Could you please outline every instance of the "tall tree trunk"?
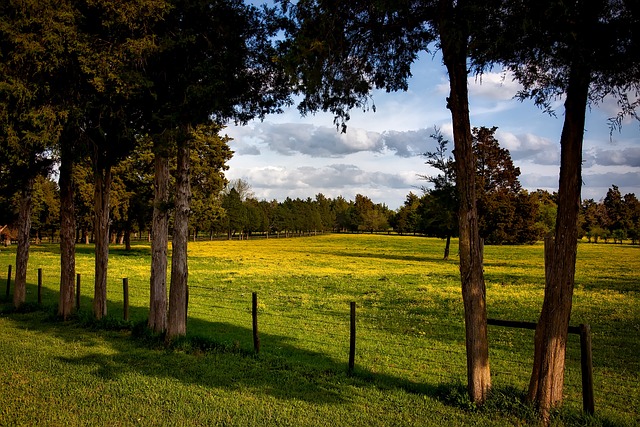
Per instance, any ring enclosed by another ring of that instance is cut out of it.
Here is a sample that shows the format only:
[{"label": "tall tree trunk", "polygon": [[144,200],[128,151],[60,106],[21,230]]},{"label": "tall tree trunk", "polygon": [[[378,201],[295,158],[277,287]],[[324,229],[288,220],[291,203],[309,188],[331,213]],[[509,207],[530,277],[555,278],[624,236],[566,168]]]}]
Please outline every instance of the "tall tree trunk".
[{"label": "tall tree trunk", "polygon": [[187,300],[188,291],[187,286],[188,273],[187,256],[188,230],[188,222],[190,207],[189,152],[187,134],[178,137],[176,184],[174,224],[172,246],[172,264],[169,303],[169,312],[167,332],[167,339],[170,340],[178,336],[186,334]]},{"label": "tall tree trunk", "polygon": [[449,235],[446,236],[446,241],[445,245],[444,254],[443,260],[448,260],[449,258],[450,252],[450,248],[451,236]]},{"label": "tall tree trunk", "polygon": [[571,70],[566,94],[565,109],[565,116],[561,138],[561,160],[558,197],[558,207],[555,236],[551,252],[546,259],[545,277],[546,281],[543,305],[535,334],[535,344],[534,361],[527,399],[536,403],[544,420],[548,422],[550,410],[562,400],[565,364],[565,355],[568,330],[572,306],[578,233],[577,226],[580,203],[581,183],[582,149],[586,110],[590,80],[590,70],[575,65]]},{"label": "tall tree trunk", "polygon": [[456,184],[460,200],[459,211],[459,238],[460,270],[465,316],[465,334],[467,358],[467,376],[469,397],[473,402],[482,403],[486,400],[491,384],[488,348],[486,302],[486,293],[483,272],[483,246],[479,235],[478,216],[476,203],[475,166],[470,125],[467,79],[467,34],[464,29],[465,25],[459,25],[454,17],[457,12],[451,2],[442,1],[441,20],[439,30],[444,62],[449,74],[450,90],[448,105],[452,116],[456,173]]},{"label": "tall tree trunk", "polygon": [[26,300],[26,280],[29,254],[32,204],[32,193],[34,182],[34,178],[29,177],[20,193],[19,209],[18,226],[16,258],[16,266],[14,287],[13,302],[15,308],[19,308]]},{"label": "tall tree trunk", "polygon": [[168,208],[169,190],[169,161],[166,153],[156,148],[154,163],[154,202],[151,232],[151,250],[152,254],[150,286],[150,309],[148,323],[149,328],[157,333],[165,333],[167,324],[167,257],[169,212]]},{"label": "tall tree trunk", "polygon": [[93,308],[95,318],[100,319],[107,315],[107,277],[110,233],[109,230],[109,204],[111,180],[111,167],[108,165],[102,165],[98,161],[95,170],[94,205],[95,261],[95,282]]},{"label": "tall tree trunk", "polygon": [[62,141],[62,146],[59,183],[60,189],[60,216],[61,220],[60,229],[60,266],[61,270],[60,281],[60,293],[58,311],[58,315],[64,319],[68,319],[72,312],[74,307],[75,285],[75,243],[76,225],[74,203],[73,160],[71,147],[67,147],[70,141]]},{"label": "tall tree trunk", "polygon": [[130,252],[131,248],[131,225],[127,224],[125,229],[123,233],[123,241],[125,245],[125,250]]}]

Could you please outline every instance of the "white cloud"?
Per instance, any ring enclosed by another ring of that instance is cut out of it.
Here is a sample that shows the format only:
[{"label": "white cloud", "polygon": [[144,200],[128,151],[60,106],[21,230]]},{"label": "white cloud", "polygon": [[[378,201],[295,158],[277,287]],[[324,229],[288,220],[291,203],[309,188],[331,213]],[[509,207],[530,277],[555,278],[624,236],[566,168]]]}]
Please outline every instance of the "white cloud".
[{"label": "white cloud", "polygon": [[595,149],[595,162],[600,165],[607,166],[623,166],[640,167],[640,147],[629,147],[617,150],[606,149]]},{"label": "white cloud", "polygon": [[635,192],[636,194],[640,194],[639,190],[640,188],[640,172],[606,172],[604,173],[586,173],[583,177],[583,181],[586,187],[606,189],[610,188],[612,185],[616,185],[621,188],[621,193],[623,188],[627,188],[629,192]]},{"label": "white cloud", "polygon": [[[255,122],[245,127],[229,127],[228,132],[235,140],[230,144],[235,153],[226,176],[233,178],[245,178],[250,182],[259,198],[311,197],[320,192],[330,197],[341,195],[352,199],[358,192],[395,208],[401,205],[409,191],[419,192],[420,181],[416,174],[432,174],[420,154],[434,149],[435,143],[430,137],[435,124],[451,143],[448,149],[454,149],[450,111],[444,108],[450,87],[440,60],[426,55],[414,65],[408,92],[392,93],[377,91],[373,94],[377,112],[352,111],[346,135],[336,131],[331,113],[320,113],[302,118],[293,107],[281,115],[269,117],[267,122]],[[543,188],[553,192],[557,189],[560,153],[559,141],[563,122],[563,98],[556,99],[557,117],[550,117],[528,101],[522,103],[512,99],[521,87],[508,74],[489,72],[477,79],[471,75],[469,82],[472,121],[474,126],[498,126],[496,136],[502,146],[509,150],[514,161],[522,172],[520,179],[523,187],[532,190]],[[598,106],[588,110],[583,154],[584,180],[583,194],[600,200],[612,184],[618,185],[622,191],[640,193],[640,141],[635,124],[627,125],[610,139],[606,119],[618,110],[614,100],[608,98]]]},{"label": "white cloud", "polygon": [[559,165],[560,156],[559,145],[549,139],[532,133],[516,134],[498,129],[495,135],[502,147],[508,149],[514,161],[521,160],[531,160],[538,164],[549,165]]},{"label": "white cloud", "polygon": [[383,140],[387,148],[391,151],[395,152],[398,157],[410,157],[420,155],[430,150],[435,143],[431,136],[434,132],[434,128],[430,129],[421,129],[414,131],[388,131],[383,133]]},{"label": "white cloud", "polygon": [[517,92],[522,89],[522,85],[516,81],[511,73],[507,72],[488,72],[476,77],[472,76],[468,78],[470,97],[472,99],[476,97],[496,101],[503,101],[513,99]]},{"label": "white cloud", "polygon": [[553,191],[557,191],[558,183],[558,175],[545,175],[534,173],[528,173],[526,174],[522,174],[519,179],[523,187],[531,191],[533,191],[537,189],[541,189],[553,192]]},{"label": "white cloud", "polygon": [[[316,126],[311,124],[297,123],[285,123],[275,124],[268,122],[254,124],[254,139],[274,152],[286,156],[291,156],[299,153],[313,157],[338,158],[361,151],[382,152],[383,144],[380,133],[354,128],[349,128],[346,133],[341,133],[333,127]],[[235,137],[242,144],[242,135]]]}]

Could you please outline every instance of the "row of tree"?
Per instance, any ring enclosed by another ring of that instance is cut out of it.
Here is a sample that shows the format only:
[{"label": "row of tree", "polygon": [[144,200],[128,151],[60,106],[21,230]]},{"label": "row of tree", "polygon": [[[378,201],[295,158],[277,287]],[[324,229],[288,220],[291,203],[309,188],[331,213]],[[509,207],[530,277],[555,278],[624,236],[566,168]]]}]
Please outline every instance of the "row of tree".
[{"label": "row of tree", "polygon": [[[106,314],[106,283],[113,167],[150,137],[154,163],[153,186],[151,293],[149,326],[171,338],[186,332],[187,259],[186,254],[192,178],[190,148],[202,126],[219,125],[231,118],[241,122],[275,111],[295,92],[302,114],[322,110],[334,112],[336,124],[344,130],[352,108],[369,109],[373,89],[407,90],[412,63],[422,51],[440,50],[449,78],[450,94],[446,101],[452,117],[461,286],[465,312],[468,388],[472,401],[483,403],[491,387],[483,267],[479,188],[493,183],[477,181],[467,84],[469,69],[479,72],[497,64],[511,71],[524,87],[521,95],[548,109],[558,96],[565,100],[555,235],[548,257],[545,297],[536,333],[534,361],[528,396],[538,406],[547,422],[551,407],[562,400],[565,347],[573,292],[580,198],[583,131],[587,104],[613,94],[620,102],[620,112],[612,121],[618,124],[640,104],[639,41],[640,13],[636,2],[616,0],[482,0],[403,0],[391,2],[339,2],[320,0],[278,1],[281,10],[257,9],[238,0],[19,0],[0,3],[0,174],[11,177],[19,194],[18,242],[14,304],[24,301],[34,181],[58,162],[60,192],[61,282],[59,314],[67,318],[73,307],[75,223],[75,164],[89,155],[93,180],[93,226],[96,250],[94,313],[98,319]],[[173,212],[173,258],[168,311],[166,302],[167,232],[171,208]],[[175,158],[173,199],[169,198],[169,160]]]},{"label": "row of tree", "polygon": [[[220,173],[231,154],[224,138],[217,136],[222,124],[231,119],[241,123],[277,110],[289,100],[289,84],[281,66],[277,64],[274,37],[278,29],[273,11],[244,4],[241,0],[133,0],[129,1],[11,0],[0,4],[0,173],[4,198],[18,198],[16,274],[13,301],[18,308],[24,301],[35,185],[57,165],[60,200],[60,225],[61,267],[59,313],[65,319],[73,312],[76,230],[92,231],[95,244],[95,279],[93,313],[98,320],[107,314],[106,291],[110,226],[132,229],[127,223],[139,222],[151,215],[152,249],[149,326],[154,332],[166,333],[167,339],[186,333],[187,257],[188,219],[191,208],[191,180],[210,194],[217,194],[224,183]],[[166,280],[169,215],[173,213],[173,254],[168,302]],[[207,205],[206,194],[193,200]],[[152,196],[153,204],[144,205]]]},{"label": "row of tree", "polygon": [[[306,233],[320,231],[387,231],[391,228],[400,233],[417,233],[449,239],[457,234],[457,191],[455,185],[454,159],[447,152],[447,142],[437,128],[432,136],[438,145],[435,152],[426,153],[427,163],[442,172],[437,177],[422,176],[433,185],[423,188],[423,195],[408,194],[405,206],[393,213],[384,205],[374,204],[367,196],[357,195],[354,202],[340,197],[332,200],[319,193],[314,200],[287,199],[281,203],[255,200],[248,183],[242,180],[232,181],[222,193],[224,163],[231,155],[225,138],[220,138],[214,128],[208,134],[200,132],[191,145],[191,218],[190,234],[196,237],[204,232],[209,235],[227,233],[230,239],[232,235]],[[508,150],[500,147],[494,136],[496,128],[473,128],[481,235],[488,244],[530,243],[541,239],[554,225],[555,204],[549,194],[540,191],[530,194],[522,189],[518,179],[520,172],[513,164]],[[153,157],[151,140],[146,139],[113,169],[110,203],[111,241],[122,242],[129,246],[132,233],[141,234],[151,228],[153,205]],[[39,177],[34,184],[31,232],[39,239],[47,235],[54,236],[60,225],[56,207],[60,205],[54,182]],[[77,163],[73,172],[79,187],[75,194],[76,241],[93,242],[93,178],[89,158]],[[15,198],[12,209],[0,213],[6,223],[17,223],[19,208]]]},{"label": "row of tree", "polygon": [[[421,195],[410,192],[402,206],[395,211],[358,193],[353,201],[340,196],[331,199],[320,193],[313,198],[287,198],[282,201],[257,200],[248,182],[240,179],[223,184],[224,180],[220,165],[202,160],[220,159],[216,156],[199,156],[202,148],[194,144],[192,154],[193,175],[200,178],[193,180],[191,211],[190,234],[194,240],[222,235],[228,238],[246,238],[258,234],[265,237],[311,234],[322,232],[390,232],[437,237],[450,241],[451,237],[457,237],[455,184],[450,181],[443,190],[444,174],[427,178],[433,186],[424,187]],[[510,193],[489,190],[481,191],[479,202],[484,208],[480,214],[481,234],[487,244],[524,244],[540,241],[554,229],[557,209],[557,194],[541,190],[530,193],[520,188],[517,179],[518,170],[509,161],[508,150],[500,149],[504,159],[503,163],[515,178],[509,187],[519,190]],[[149,236],[153,209],[151,152],[143,149],[139,155],[132,155],[116,167],[112,184],[110,239],[112,243],[124,244],[129,248],[132,235]],[[622,195],[614,184],[601,201],[582,200],[579,219],[579,237],[586,237],[589,242],[630,240],[633,245],[640,241],[640,202],[633,193]],[[38,177],[34,183],[31,219],[31,238],[37,242],[47,239],[52,242],[59,239],[60,217],[60,195],[56,182],[50,178]],[[92,204],[92,178],[89,165],[76,164],[79,186],[75,199],[76,225],[76,242],[93,243]],[[15,196],[10,200],[3,200],[2,223],[8,225],[2,231],[3,240],[9,241],[17,237],[19,198]],[[433,136],[439,141],[438,150],[446,146],[437,131]],[[224,139],[214,138],[209,140],[224,144]],[[445,249],[445,260],[449,253],[448,243]],[[498,170],[485,174],[498,176]],[[475,129],[473,134],[482,134],[481,129]],[[507,180],[502,180],[503,187],[507,187]],[[479,173],[478,180],[487,178]],[[445,162],[454,161],[449,156]],[[431,156],[427,163],[434,163]]]},{"label": "row of tree", "polygon": [[639,45],[640,9],[636,2],[613,0],[494,0],[403,0],[391,2],[336,2],[321,0],[302,0],[295,2],[282,0],[293,23],[290,29],[292,44],[289,54],[298,90],[304,98],[300,105],[302,112],[329,111],[335,114],[337,124],[345,126],[351,108],[370,108],[373,88],[391,91],[408,89],[412,63],[421,52],[439,50],[448,73],[450,93],[446,100],[452,119],[457,194],[460,271],[465,317],[468,393],[473,402],[483,403],[491,387],[482,242],[479,222],[476,173],[469,107],[468,76],[470,70],[478,73],[497,64],[510,71],[523,86],[522,99],[530,98],[549,111],[555,99],[564,97],[564,118],[561,142],[560,172],[555,233],[547,255],[545,296],[536,330],[533,368],[527,398],[539,408],[544,421],[548,423],[551,408],[562,400],[566,345],[574,284],[581,185],[582,146],[587,104],[611,95],[620,100],[620,112],[612,121],[619,125],[626,116],[638,117],[634,110],[640,103]]}]

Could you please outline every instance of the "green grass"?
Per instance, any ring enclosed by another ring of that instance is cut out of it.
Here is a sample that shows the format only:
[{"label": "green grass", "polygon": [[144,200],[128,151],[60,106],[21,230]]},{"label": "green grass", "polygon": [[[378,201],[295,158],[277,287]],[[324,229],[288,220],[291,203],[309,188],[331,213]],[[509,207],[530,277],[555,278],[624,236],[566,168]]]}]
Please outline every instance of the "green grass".
[{"label": "green grass", "polygon": [[[307,238],[189,243],[189,339],[168,350],[131,332],[130,326],[144,321],[147,315],[150,250],[147,244],[136,245],[130,253],[117,246],[111,248],[109,276],[109,319],[101,324],[111,330],[88,328],[89,322],[56,322],[51,319],[57,299],[59,268],[58,248],[47,245],[32,247],[27,300],[36,302],[37,267],[44,270],[44,311],[0,315],[0,425],[404,425],[536,425],[535,417],[521,400],[531,368],[533,332],[489,326],[492,376],[495,392],[485,408],[475,408],[466,400],[463,312],[456,258],[442,262],[443,241],[414,237],[367,235],[325,235]],[[579,337],[569,337],[564,407],[554,416],[554,425],[637,425],[640,421],[640,248],[630,245],[580,244],[571,324],[590,323],[593,335],[596,417],[581,416]],[[542,245],[512,247],[486,246],[485,271],[489,317],[536,322],[543,296]],[[83,291],[81,320],[90,317],[93,277],[93,252],[90,246],[79,246],[76,263]],[[357,303],[358,338],[355,375],[347,374],[350,300]],[[258,292],[261,353],[252,355],[251,292]],[[129,277],[131,323],[122,323],[122,277]],[[0,266],[14,264],[15,252],[12,248],[0,250]],[[4,298],[5,279],[0,279],[0,293]]]}]

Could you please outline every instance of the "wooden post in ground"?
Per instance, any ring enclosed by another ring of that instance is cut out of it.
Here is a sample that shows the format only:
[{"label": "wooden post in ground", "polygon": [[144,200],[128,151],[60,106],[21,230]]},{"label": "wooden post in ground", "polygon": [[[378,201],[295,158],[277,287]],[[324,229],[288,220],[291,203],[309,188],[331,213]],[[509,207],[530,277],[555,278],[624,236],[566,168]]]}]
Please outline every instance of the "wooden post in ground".
[{"label": "wooden post in ground", "polygon": [[11,274],[12,272],[12,265],[9,265],[8,268],[8,273],[6,285],[6,297],[8,298],[10,295]]},{"label": "wooden post in ground", "polygon": [[581,359],[583,403],[583,411],[590,414],[594,414],[595,405],[594,400],[593,375],[592,353],[591,336],[590,325],[581,324],[579,325],[580,331]]},{"label": "wooden post in ground", "polygon": [[355,360],[356,338],[356,303],[351,301],[350,306],[350,342],[349,363],[348,367],[349,373],[353,373],[355,366]]},{"label": "wooden post in ground", "polygon": [[257,297],[257,293],[253,291],[252,296],[252,315],[253,337],[254,349],[255,353],[259,353],[260,349],[260,342],[258,330],[258,314],[257,310],[258,308]]},{"label": "wooden post in ground", "polygon": [[129,295],[128,278],[123,278],[123,306],[124,304],[123,312],[123,316],[125,321],[129,321]]},{"label": "wooden post in ground", "polygon": [[42,268],[39,268],[38,271],[38,289],[37,293],[38,303],[40,306],[42,303],[42,283],[43,273]]},{"label": "wooden post in ground", "polygon": [[77,272],[76,283],[76,310],[79,311],[80,309],[81,286],[81,274]]}]

